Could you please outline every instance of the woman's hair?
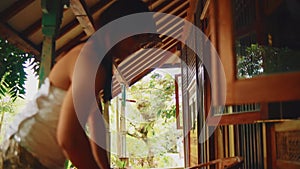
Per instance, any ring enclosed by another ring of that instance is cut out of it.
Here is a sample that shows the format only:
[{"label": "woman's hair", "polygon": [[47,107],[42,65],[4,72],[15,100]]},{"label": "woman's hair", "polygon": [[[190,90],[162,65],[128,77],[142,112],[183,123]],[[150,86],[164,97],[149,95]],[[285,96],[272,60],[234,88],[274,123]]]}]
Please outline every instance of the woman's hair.
[{"label": "woman's hair", "polygon": [[[98,29],[111,22],[119,18],[132,14],[144,12],[150,12],[147,4],[140,0],[116,0],[116,1],[112,3],[109,7],[107,7],[96,21],[94,24],[95,24],[95,28]],[[113,77],[112,68],[112,56],[107,56],[111,54],[110,53],[109,51],[108,53],[104,58],[102,61],[102,67],[103,65],[106,70],[107,76],[105,83],[103,94],[103,98],[104,102],[105,102],[112,99],[112,75]],[[154,20],[153,21],[153,25],[155,25]]]},{"label": "woman's hair", "polygon": [[110,22],[119,18],[132,14],[144,12],[150,12],[147,4],[140,0],[115,0],[117,1],[113,2],[110,6],[106,8],[100,16],[95,23],[96,30],[97,29],[98,29]]}]

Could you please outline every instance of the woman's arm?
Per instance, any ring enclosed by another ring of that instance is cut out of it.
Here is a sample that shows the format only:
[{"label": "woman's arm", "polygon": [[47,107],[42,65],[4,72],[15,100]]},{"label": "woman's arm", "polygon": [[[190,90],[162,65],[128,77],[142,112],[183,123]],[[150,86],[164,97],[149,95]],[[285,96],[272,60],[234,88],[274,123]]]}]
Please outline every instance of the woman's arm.
[{"label": "woman's arm", "polygon": [[107,128],[105,122],[102,117],[101,114],[93,113],[92,113],[88,120],[89,132],[91,138],[90,142],[92,149],[93,154],[96,161],[99,166],[104,169],[109,169],[110,167],[110,165],[108,157],[108,153],[109,149],[106,148],[108,148],[107,141],[108,136],[107,135]]},{"label": "woman's arm", "polygon": [[73,103],[72,91],[72,87],[70,87],[65,97],[60,114],[58,127],[57,136],[58,142],[67,158],[70,159],[73,164],[79,169],[99,169],[97,163],[94,159],[91,146],[90,141],[81,125],[80,124],[75,111]]},{"label": "woman's arm", "polygon": [[[108,158],[108,154],[109,148],[107,144],[108,134],[107,136],[108,125],[103,116],[102,109],[100,101],[99,102],[97,106],[96,104],[94,108],[91,112],[88,118],[88,122],[89,132],[91,138],[90,142],[92,149],[93,154],[96,161],[99,166],[104,169],[109,169],[110,167],[110,163]],[[98,68],[95,81],[95,98],[99,100],[101,96],[99,96],[101,90],[105,89],[104,88],[107,76],[107,70],[101,64]]]}]

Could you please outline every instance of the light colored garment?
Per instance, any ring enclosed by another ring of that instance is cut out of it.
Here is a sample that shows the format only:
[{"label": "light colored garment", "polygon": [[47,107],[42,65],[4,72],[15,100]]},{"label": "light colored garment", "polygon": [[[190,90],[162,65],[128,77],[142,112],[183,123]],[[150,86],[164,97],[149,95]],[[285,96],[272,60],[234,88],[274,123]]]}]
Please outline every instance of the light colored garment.
[{"label": "light colored garment", "polygon": [[23,110],[17,116],[14,122],[10,127],[7,132],[8,134],[8,138],[13,137],[17,142],[34,156],[45,166],[49,168],[54,169],[64,168],[65,158],[61,149],[58,144],[56,137],[59,115],[63,100],[67,91],[51,86],[49,79],[45,79],[44,84],[40,88],[37,94],[32,101],[29,102]]},{"label": "light colored garment", "polygon": [[0,169],[48,169],[40,163],[40,161],[36,158],[24,148],[13,138],[12,138],[8,140],[7,139],[3,146],[3,149],[0,150]]}]

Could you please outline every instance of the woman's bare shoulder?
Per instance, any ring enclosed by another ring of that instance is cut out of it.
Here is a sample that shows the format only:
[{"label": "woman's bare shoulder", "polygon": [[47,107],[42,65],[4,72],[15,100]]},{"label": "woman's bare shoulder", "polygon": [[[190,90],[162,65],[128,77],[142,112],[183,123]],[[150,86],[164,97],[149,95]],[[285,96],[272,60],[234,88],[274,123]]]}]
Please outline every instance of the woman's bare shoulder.
[{"label": "woman's bare shoulder", "polygon": [[75,64],[80,52],[84,45],[84,43],[81,43],[73,48],[64,55],[60,57],[60,59],[56,62],[51,71],[49,75],[49,78],[52,83],[56,86],[61,88],[66,89],[70,86],[73,73]]},{"label": "woman's bare shoulder", "polygon": [[85,44],[83,43],[81,43],[77,45],[70,50],[62,57],[61,58],[61,59],[56,62],[58,62],[67,60],[69,62],[71,60],[76,60],[78,57],[81,51]]}]

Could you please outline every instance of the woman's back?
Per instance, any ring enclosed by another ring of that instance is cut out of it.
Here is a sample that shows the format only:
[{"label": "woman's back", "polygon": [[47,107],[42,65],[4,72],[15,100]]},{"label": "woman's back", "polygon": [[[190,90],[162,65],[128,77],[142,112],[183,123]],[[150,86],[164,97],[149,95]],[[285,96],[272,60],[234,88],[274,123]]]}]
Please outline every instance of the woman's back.
[{"label": "woman's back", "polygon": [[57,62],[52,69],[48,77],[52,85],[56,87],[60,88],[64,90],[68,90],[69,86],[70,87],[72,80],[73,73],[76,62],[77,59],[81,50],[84,45],[84,43],[81,43],[72,49]]}]

